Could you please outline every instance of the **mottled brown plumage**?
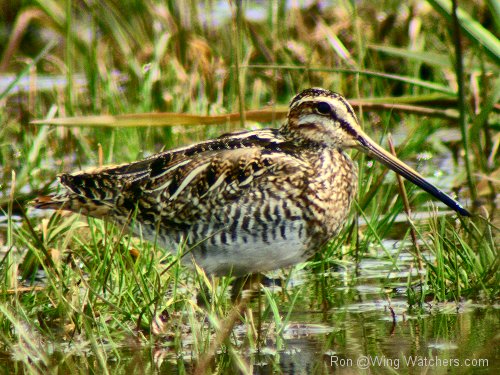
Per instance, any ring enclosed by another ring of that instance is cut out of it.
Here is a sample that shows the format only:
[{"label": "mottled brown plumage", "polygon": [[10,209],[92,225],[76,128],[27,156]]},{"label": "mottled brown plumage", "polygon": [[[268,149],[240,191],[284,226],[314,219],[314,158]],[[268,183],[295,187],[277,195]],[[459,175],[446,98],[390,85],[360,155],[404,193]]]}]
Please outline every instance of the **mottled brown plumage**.
[{"label": "mottled brown plumage", "polygon": [[287,120],[280,129],[247,131],[225,135],[216,139],[164,152],[134,163],[98,168],[72,174],[63,174],[59,178],[66,191],[60,195],[39,198],[34,205],[39,208],[64,209],[114,221],[128,226],[133,217],[135,234],[139,232],[171,251],[177,251],[181,243],[194,248],[191,254],[195,261],[209,273],[239,275],[269,270],[291,265],[307,259],[337,234],[346,219],[357,188],[356,167],[342,149],[357,148],[371,155],[423,188],[462,214],[469,214],[457,202],[428,183],[417,173],[373,143],[361,129],[352,108],[341,95],[322,89],[307,89],[292,99]]}]

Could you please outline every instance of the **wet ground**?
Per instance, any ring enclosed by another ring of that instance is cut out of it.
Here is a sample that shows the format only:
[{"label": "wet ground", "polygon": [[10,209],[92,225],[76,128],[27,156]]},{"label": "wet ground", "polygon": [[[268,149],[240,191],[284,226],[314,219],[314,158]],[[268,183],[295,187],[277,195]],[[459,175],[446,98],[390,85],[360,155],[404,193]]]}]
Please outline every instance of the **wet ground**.
[{"label": "wet ground", "polygon": [[[385,250],[380,249],[359,263],[358,267],[349,263],[323,275],[311,275],[308,269],[293,272],[288,292],[290,296],[299,291],[299,297],[283,333],[277,336],[272,317],[260,322],[262,343],[256,348],[247,343],[247,324],[237,324],[232,339],[233,346],[255,374],[280,372],[288,374],[333,373],[339,374],[366,373],[427,373],[431,374],[458,373],[494,374],[500,372],[500,306],[480,304],[465,300],[458,303],[444,303],[427,302],[421,308],[408,306],[405,287],[409,277],[416,286],[413,291],[418,293],[420,274],[414,267],[412,254],[401,250],[401,244],[395,241],[384,241]],[[176,373],[190,370],[193,364],[192,339],[187,333],[180,346],[165,338],[147,346],[127,345],[111,348],[106,354],[106,364],[109,371],[115,373]],[[99,358],[88,347],[81,352],[76,344],[60,343],[48,343],[52,370],[61,373],[100,372]],[[24,366],[15,359],[23,353],[0,353],[0,367],[7,373],[20,370]],[[309,289],[319,283],[331,302],[323,310],[309,296],[319,292]],[[217,356],[217,362],[229,361],[229,354],[222,352]],[[253,311],[254,319],[259,319],[254,303]],[[280,287],[270,287],[276,293],[280,293]],[[230,373],[238,368],[230,366],[226,372]],[[393,267],[393,259],[397,259],[397,268]],[[288,310],[280,313],[285,316]]]}]

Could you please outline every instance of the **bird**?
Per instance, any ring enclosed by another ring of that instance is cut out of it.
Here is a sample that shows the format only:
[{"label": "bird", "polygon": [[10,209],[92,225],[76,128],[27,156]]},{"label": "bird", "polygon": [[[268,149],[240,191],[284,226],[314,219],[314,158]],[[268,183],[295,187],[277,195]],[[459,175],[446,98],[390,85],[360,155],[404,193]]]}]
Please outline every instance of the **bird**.
[{"label": "bird", "polygon": [[197,264],[208,274],[242,276],[291,266],[309,259],[337,236],[347,219],[358,188],[357,166],[345,152],[349,149],[360,150],[420,187],[461,215],[470,216],[469,212],[454,199],[427,181],[420,174],[378,145],[363,131],[352,107],[342,95],[322,88],[308,88],[295,95],[290,103],[286,119],[280,128],[240,131],[223,135],[214,139],[162,152],[136,162],[94,168],[58,176],[59,182],[66,189],[56,194],[38,197],[34,202],[34,208],[67,210],[110,221],[131,228],[132,233],[143,237],[174,253],[183,248],[189,248],[182,260],[189,265]]}]

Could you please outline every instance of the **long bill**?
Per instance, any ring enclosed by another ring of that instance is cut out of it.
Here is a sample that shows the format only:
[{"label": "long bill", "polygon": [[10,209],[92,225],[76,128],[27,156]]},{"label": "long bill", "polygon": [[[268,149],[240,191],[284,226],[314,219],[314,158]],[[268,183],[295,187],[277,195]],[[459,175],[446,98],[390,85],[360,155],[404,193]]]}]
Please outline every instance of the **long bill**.
[{"label": "long bill", "polygon": [[399,174],[421,188],[441,201],[449,207],[463,216],[471,216],[471,214],[458,202],[447,194],[442,191],[429,182],[416,171],[385,150],[369,138],[365,133],[358,130],[357,140],[358,144],[355,147],[371,156],[395,172]]}]

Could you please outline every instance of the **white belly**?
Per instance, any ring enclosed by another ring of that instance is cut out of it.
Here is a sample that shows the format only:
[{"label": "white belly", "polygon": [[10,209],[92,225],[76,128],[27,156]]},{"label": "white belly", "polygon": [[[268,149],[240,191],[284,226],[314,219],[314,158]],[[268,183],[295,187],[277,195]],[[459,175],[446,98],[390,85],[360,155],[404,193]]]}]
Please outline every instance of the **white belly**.
[{"label": "white belly", "polygon": [[144,237],[153,241],[156,237],[158,245],[173,253],[183,252],[183,264],[194,268],[194,263],[203,268],[208,274],[241,276],[247,274],[267,271],[285,267],[304,261],[308,258],[308,245],[304,238],[305,229],[303,223],[294,222],[288,224],[286,230],[277,230],[264,236],[250,233],[240,233],[234,242],[229,233],[220,231],[202,239],[187,239],[182,235],[174,235],[157,234],[147,230],[143,232]]}]

